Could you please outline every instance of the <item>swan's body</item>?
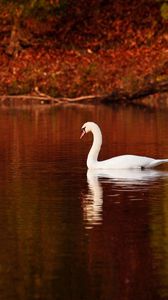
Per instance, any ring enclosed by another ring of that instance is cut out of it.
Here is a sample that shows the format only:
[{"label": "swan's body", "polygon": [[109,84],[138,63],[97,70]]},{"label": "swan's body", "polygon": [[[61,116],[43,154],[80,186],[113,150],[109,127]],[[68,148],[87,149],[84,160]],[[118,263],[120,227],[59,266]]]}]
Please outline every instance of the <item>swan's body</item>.
[{"label": "swan's body", "polygon": [[114,157],[106,160],[101,161],[97,161],[100,150],[102,143],[102,136],[101,131],[99,127],[96,123],[92,122],[86,122],[82,127],[82,132],[81,138],[85,133],[92,132],[93,136],[93,143],[88,155],[87,160],[87,165],[88,169],[141,169],[152,168],[164,163],[168,163],[168,159],[156,159],[148,157],[143,156],[131,155],[123,155]]}]

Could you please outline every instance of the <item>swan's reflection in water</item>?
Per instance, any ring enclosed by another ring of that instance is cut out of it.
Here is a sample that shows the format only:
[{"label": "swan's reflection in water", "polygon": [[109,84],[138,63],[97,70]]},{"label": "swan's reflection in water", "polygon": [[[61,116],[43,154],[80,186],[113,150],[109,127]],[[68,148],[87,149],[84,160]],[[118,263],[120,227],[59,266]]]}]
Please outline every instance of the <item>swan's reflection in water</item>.
[{"label": "swan's reflection in water", "polygon": [[[116,203],[120,203],[121,192],[125,191],[130,194],[130,200],[144,200],[143,198],[144,192],[155,186],[155,185],[161,178],[168,177],[168,172],[149,169],[147,170],[87,170],[88,193],[84,196],[83,203],[84,222],[85,222],[87,229],[89,229],[96,225],[102,224],[103,218],[103,184],[111,184],[110,189],[111,187],[112,193],[106,196],[117,197]],[[136,196],[130,193],[131,191],[136,192]]]},{"label": "swan's reflection in water", "polygon": [[85,195],[83,203],[84,220],[87,224],[87,228],[92,228],[93,225],[100,224],[102,220],[102,215],[103,195],[103,190],[100,182],[99,181],[98,176],[93,174],[91,171],[88,171],[87,174],[87,178],[88,186],[89,190],[87,194]]}]

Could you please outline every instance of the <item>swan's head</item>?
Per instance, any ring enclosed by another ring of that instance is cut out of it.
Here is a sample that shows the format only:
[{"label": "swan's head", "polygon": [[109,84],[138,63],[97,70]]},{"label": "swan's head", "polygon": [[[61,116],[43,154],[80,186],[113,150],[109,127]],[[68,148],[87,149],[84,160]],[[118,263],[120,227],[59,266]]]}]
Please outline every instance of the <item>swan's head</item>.
[{"label": "swan's head", "polygon": [[99,129],[98,125],[96,123],[92,122],[87,122],[82,126],[81,131],[82,129],[82,133],[80,137],[81,139],[86,133],[90,132],[94,132],[96,130],[94,129]]}]

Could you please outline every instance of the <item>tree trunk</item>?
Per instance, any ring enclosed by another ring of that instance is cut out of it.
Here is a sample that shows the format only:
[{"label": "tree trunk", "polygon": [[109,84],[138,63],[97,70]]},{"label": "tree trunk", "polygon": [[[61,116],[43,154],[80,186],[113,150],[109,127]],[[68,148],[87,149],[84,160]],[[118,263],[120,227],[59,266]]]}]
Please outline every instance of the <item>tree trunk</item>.
[{"label": "tree trunk", "polygon": [[21,8],[17,9],[16,8],[14,14],[13,19],[13,24],[11,32],[10,41],[6,51],[7,54],[13,57],[17,57],[19,52],[21,48],[20,43],[20,22],[23,9]]}]

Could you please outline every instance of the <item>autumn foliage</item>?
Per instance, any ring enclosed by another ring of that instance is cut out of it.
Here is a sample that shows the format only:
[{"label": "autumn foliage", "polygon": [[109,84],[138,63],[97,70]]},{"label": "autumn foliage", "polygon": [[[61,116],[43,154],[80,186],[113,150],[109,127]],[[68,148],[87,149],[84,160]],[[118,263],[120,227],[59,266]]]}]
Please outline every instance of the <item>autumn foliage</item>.
[{"label": "autumn foliage", "polygon": [[0,74],[1,78],[0,87],[0,94],[34,94],[37,90],[53,97],[76,97],[82,95],[94,94],[105,95],[109,94],[115,89],[135,90],[146,81],[150,82],[168,80],[168,42],[167,21],[162,18],[160,11],[160,3],[154,0],[114,1],[94,1],[84,0],[77,2],[73,0],[65,1],[53,1],[41,1],[42,5],[31,10],[31,1],[27,1],[27,6],[19,6],[14,6],[12,1],[1,2],[0,31],[1,36],[0,49]]}]

